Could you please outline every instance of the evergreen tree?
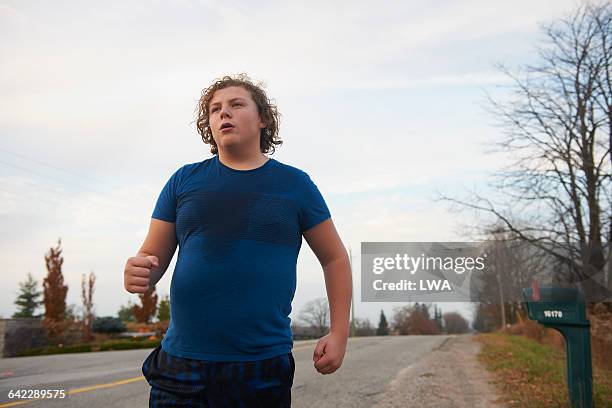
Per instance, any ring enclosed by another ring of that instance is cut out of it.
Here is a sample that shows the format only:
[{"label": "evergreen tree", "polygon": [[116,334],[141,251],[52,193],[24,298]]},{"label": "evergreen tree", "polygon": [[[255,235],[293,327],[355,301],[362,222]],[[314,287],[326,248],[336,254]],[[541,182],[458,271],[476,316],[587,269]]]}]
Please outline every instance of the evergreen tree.
[{"label": "evergreen tree", "polygon": [[381,310],[381,313],[379,322],[378,327],[376,333],[376,335],[382,336],[383,335],[389,335],[389,330],[388,323],[383,310]]},{"label": "evergreen tree", "polygon": [[443,331],[444,327],[443,322],[442,312],[440,308],[436,305],[434,307],[434,320],[437,326],[440,331]]},{"label": "evergreen tree", "polygon": [[42,303],[40,299],[42,292],[37,289],[38,283],[28,272],[28,280],[19,283],[20,291],[14,303],[19,307],[19,310],[13,314],[12,318],[25,318],[40,317],[40,315],[33,314]]},{"label": "evergreen tree", "polygon": [[170,319],[170,302],[169,297],[170,296],[166,295],[160,300],[158,307],[158,312],[157,317],[160,322],[165,321],[169,321]]},{"label": "evergreen tree", "polygon": [[423,316],[426,320],[431,320],[430,317],[429,309],[430,305],[424,303],[422,304],[421,304],[419,309],[417,309]]},{"label": "evergreen tree", "polygon": [[136,320],[135,315],[134,317],[133,311],[134,303],[130,301],[129,300],[127,306],[121,306],[118,312],[117,313],[118,318],[122,320],[124,322],[135,322]]}]

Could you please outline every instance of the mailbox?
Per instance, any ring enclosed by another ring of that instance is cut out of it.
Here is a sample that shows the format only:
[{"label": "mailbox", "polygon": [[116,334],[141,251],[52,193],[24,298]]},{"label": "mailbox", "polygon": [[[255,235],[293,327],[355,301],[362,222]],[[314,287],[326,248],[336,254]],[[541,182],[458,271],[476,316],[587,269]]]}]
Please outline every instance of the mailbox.
[{"label": "mailbox", "polygon": [[527,308],[529,318],[537,321],[546,326],[557,330],[565,337],[566,350],[567,379],[570,399],[573,407],[592,408],[592,364],[590,342],[590,324],[586,317],[586,310],[584,296],[578,289],[572,288],[538,287],[523,289],[523,295]]}]

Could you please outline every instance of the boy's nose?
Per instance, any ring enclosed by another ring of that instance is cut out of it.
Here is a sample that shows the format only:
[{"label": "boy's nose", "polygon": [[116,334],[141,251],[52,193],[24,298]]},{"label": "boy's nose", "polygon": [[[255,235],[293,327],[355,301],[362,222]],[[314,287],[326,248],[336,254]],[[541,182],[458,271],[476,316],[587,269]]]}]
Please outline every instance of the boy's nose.
[{"label": "boy's nose", "polygon": [[221,115],[220,113],[221,118],[228,117],[230,117],[231,116],[229,110],[226,108],[221,108]]}]

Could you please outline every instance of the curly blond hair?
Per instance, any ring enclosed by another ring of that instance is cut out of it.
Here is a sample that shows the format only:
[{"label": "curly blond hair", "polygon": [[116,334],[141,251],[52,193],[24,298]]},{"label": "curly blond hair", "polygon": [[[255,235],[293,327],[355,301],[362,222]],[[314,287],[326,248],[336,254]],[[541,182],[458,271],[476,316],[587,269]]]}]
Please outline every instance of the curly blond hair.
[{"label": "curly blond hair", "polygon": [[247,74],[242,73],[235,76],[225,76],[215,79],[212,85],[202,91],[200,99],[198,103],[196,125],[198,133],[201,135],[203,142],[211,146],[210,150],[212,154],[218,154],[218,148],[211,132],[209,120],[209,105],[215,91],[232,86],[240,86],[247,90],[250,94],[257,107],[260,116],[266,127],[261,129],[260,134],[260,148],[262,153],[268,153],[273,154],[277,145],[281,145],[282,141],[278,136],[280,120],[280,114],[277,109],[277,106],[269,100],[263,88],[265,85],[260,82],[254,84]]}]

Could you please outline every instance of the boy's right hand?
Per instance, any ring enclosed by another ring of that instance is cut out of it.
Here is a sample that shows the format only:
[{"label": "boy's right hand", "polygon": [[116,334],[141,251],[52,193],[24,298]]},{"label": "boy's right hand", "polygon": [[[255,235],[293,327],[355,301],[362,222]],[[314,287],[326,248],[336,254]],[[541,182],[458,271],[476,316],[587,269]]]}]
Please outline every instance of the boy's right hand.
[{"label": "boy's right hand", "polygon": [[131,293],[146,293],[150,288],[150,274],[153,267],[159,266],[159,261],[157,257],[152,255],[144,257],[140,256],[130,257],[127,261],[124,272],[124,286],[127,291]]}]

